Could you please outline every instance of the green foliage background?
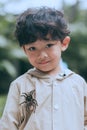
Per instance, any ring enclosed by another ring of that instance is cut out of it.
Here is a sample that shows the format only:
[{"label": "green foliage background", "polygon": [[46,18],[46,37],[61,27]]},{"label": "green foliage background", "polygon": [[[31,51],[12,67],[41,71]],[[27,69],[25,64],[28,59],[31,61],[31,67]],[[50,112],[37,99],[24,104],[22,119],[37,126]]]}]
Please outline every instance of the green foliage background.
[{"label": "green foliage background", "polygon": [[[24,54],[20,47],[19,47],[15,38],[14,35],[15,24],[17,16],[15,13],[15,15],[4,12],[2,13],[0,13],[0,94],[3,94],[8,92],[10,83],[17,77],[25,72],[30,68],[32,67],[28,62],[25,55]],[[63,53],[63,59],[68,65],[68,67],[85,78],[86,82],[87,80],[87,41],[87,10],[81,10],[79,7],[78,1],[76,4],[72,6],[68,6],[64,4],[63,8],[64,10],[65,16],[67,20],[68,22],[69,20],[69,25],[71,32],[70,36],[71,38],[70,46],[69,47],[67,51]],[[4,4],[3,7],[0,3],[0,7],[4,8]]]}]

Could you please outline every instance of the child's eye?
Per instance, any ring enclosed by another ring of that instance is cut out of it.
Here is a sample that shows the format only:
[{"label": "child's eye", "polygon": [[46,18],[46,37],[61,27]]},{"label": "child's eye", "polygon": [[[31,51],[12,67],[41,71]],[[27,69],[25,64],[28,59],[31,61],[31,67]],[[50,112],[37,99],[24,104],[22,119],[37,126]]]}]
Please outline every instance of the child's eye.
[{"label": "child's eye", "polygon": [[47,43],[46,48],[49,48],[53,46],[53,44],[48,44]]},{"label": "child's eye", "polygon": [[31,51],[35,51],[37,49],[35,47],[31,47],[27,50]]}]

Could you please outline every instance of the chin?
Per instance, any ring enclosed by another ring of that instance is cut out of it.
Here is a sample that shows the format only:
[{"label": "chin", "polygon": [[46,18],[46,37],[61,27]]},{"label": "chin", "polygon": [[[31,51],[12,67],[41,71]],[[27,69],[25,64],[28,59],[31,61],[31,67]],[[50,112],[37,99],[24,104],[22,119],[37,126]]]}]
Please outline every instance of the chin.
[{"label": "chin", "polygon": [[47,70],[39,69],[40,71],[47,74],[48,73],[52,71],[53,70]]}]

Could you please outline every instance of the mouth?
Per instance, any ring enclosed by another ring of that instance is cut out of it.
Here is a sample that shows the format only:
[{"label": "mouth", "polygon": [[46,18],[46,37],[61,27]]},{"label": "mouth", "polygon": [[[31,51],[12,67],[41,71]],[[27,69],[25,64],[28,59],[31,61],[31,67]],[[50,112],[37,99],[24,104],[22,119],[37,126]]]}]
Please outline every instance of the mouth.
[{"label": "mouth", "polygon": [[38,64],[40,64],[44,65],[49,63],[51,61],[42,61]]}]

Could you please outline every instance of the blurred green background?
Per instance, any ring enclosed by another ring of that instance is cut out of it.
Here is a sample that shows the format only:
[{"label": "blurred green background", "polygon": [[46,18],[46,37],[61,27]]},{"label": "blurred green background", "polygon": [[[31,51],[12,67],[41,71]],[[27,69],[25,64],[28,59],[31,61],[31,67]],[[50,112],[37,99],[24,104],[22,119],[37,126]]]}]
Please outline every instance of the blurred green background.
[{"label": "blurred green background", "polygon": [[[32,67],[28,62],[22,50],[18,45],[16,40],[14,36],[14,32],[16,19],[18,15],[19,14],[15,13],[6,12],[5,7],[7,3],[1,3],[0,1],[0,115],[1,117],[2,113],[6,100],[7,95],[9,88],[10,83],[17,77],[25,72],[30,68]],[[63,0],[61,10],[63,10],[66,18],[69,23],[69,27],[71,31],[70,38],[71,36],[71,43],[67,51],[63,53],[63,59],[68,65],[68,67],[77,73],[84,77],[84,78],[87,82],[87,9],[81,8],[81,4],[79,0],[78,0],[72,5],[66,4]],[[17,0],[13,0],[16,1],[17,3]],[[7,1],[10,2],[10,0]]]}]

